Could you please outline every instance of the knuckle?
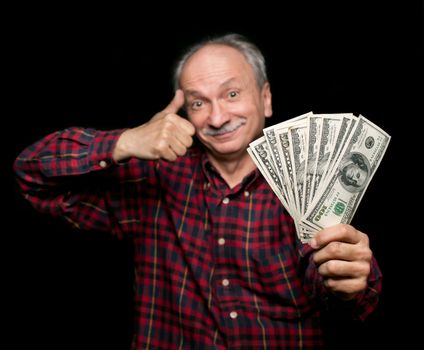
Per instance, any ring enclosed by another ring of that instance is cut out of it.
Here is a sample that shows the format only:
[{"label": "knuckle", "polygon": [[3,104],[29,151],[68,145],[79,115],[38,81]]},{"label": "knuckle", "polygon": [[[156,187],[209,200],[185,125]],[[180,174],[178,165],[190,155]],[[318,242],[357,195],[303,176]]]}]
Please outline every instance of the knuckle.
[{"label": "knuckle", "polygon": [[168,145],[167,140],[166,142],[164,138],[162,138],[158,141],[157,146],[157,148],[162,150],[166,148]]},{"label": "knuckle", "polygon": [[174,115],[171,113],[166,113],[164,117],[164,121],[168,122],[172,122],[174,119]]},{"label": "knuckle", "polygon": [[161,155],[168,149],[168,143],[163,139],[161,140],[157,143],[156,149],[160,156]]},{"label": "knuckle", "polygon": [[343,236],[347,236],[348,235],[350,230],[352,229],[352,226],[351,226],[347,224],[341,224],[340,227],[340,232]]},{"label": "knuckle", "polygon": [[331,256],[340,256],[340,255],[342,251],[342,242],[341,242],[335,241],[337,242],[331,242],[328,246],[328,250],[330,255],[331,253]]},{"label": "knuckle", "polygon": [[173,131],[175,128],[175,116],[172,114],[166,114],[163,119],[162,124],[163,131],[164,130]]},{"label": "knuckle", "polygon": [[175,126],[173,122],[169,120],[165,120],[162,126],[162,134],[167,136],[168,138],[171,133],[172,133],[175,128]]},{"label": "knuckle", "polygon": [[330,275],[333,275],[337,274],[338,268],[338,266],[337,261],[333,260],[331,260],[326,263],[327,267],[326,265],[327,270]]}]

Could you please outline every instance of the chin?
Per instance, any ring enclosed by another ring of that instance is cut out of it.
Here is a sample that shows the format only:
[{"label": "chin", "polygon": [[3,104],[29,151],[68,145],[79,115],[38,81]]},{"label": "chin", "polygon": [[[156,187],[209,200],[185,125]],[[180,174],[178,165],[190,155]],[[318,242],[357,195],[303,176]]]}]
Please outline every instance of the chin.
[{"label": "chin", "polygon": [[213,154],[220,155],[231,155],[246,151],[248,145],[247,141],[244,137],[242,138],[238,135],[240,137],[235,137],[224,139],[226,138],[218,139],[211,139],[205,138],[201,141]]},{"label": "chin", "polygon": [[239,154],[243,151],[244,153],[245,149],[245,148],[239,146],[231,145],[218,145],[215,147],[209,147],[210,150],[215,154],[222,156],[231,156]]}]

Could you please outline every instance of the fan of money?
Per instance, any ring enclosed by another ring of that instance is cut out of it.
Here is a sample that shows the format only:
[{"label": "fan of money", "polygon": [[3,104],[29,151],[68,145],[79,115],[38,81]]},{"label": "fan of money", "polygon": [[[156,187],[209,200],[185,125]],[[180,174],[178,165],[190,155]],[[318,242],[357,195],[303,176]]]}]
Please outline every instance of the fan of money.
[{"label": "fan of money", "polygon": [[317,231],[325,227],[339,223],[350,223],[355,212],[368,186],[386,151],[391,137],[379,127],[361,115],[357,117],[350,113],[334,114],[315,114],[310,112],[263,129],[264,135],[250,143],[247,151],[264,177],[283,205],[294,219],[298,236],[303,243],[307,243]]}]

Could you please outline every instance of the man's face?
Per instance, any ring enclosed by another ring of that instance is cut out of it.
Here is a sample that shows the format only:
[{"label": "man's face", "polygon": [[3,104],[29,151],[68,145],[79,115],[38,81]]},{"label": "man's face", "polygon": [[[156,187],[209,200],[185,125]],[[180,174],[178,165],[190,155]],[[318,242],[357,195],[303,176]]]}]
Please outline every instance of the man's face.
[{"label": "man's face", "polygon": [[365,182],[367,178],[367,172],[360,168],[357,163],[354,163],[347,165],[344,171],[346,180],[349,184],[357,187],[361,187]]},{"label": "man's face", "polygon": [[205,145],[213,156],[217,158],[239,157],[244,154],[250,142],[259,136],[264,126],[265,118],[272,115],[270,88],[267,83],[261,91],[257,85],[252,67],[246,61],[243,55],[233,48],[221,45],[209,45],[196,52],[187,62],[181,74],[180,85],[185,95],[188,118],[195,127],[197,136],[201,142]]}]

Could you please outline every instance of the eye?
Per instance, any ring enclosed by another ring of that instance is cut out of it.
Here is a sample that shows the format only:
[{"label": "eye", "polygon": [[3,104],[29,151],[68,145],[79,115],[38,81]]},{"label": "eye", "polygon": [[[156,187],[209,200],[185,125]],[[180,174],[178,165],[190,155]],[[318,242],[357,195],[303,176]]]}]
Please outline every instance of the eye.
[{"label": "eye", "polygon": [[200,100],[196,100],[192,102],[190,106],[191,109],[196,110],[200,109],[203,105],[203,102]]},{"label": "eye", "polygon": [[232,99],[237,97],[239,96],[239,92],[232,90],[234,91],[230,91],[228,94],[228,97]]}]

